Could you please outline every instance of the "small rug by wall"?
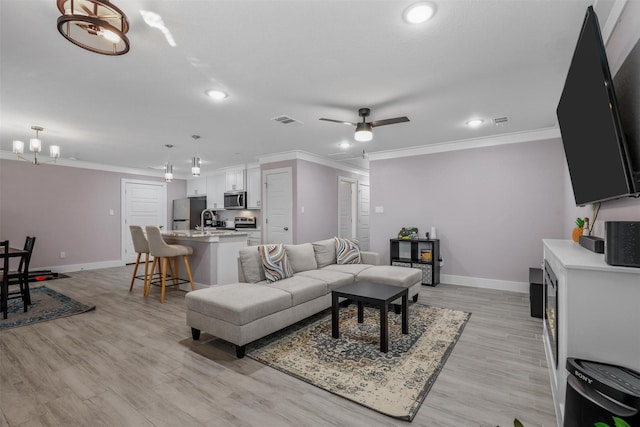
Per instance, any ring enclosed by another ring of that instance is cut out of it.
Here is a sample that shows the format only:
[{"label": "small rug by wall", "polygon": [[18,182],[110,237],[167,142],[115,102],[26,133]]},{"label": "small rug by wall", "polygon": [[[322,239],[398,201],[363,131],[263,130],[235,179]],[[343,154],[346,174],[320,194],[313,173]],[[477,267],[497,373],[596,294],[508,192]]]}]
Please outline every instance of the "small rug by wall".
[{"label": "small rug by wall", "polygon": [[36,323],[70,316],[94,310],[97,307],[84,304],[49,288],[45,286],[39,286],[37,287],[31,287],[30,292],[32,305],[28,309],[26,313],[23,310],[23,304],[21,299],[9,300],[8,315],[7,319],[3,319],[0,313],[0,331],[3,330]]},{"label": "small rug by wall", "polygon": [[248,356],[267,365],[335,394],[392,417],[409,421],[413,419],[453,349],[470,317],[471,313],[413,303],[409,309],[409,335],[401,334],[401,315],[389,312],[389,350],[386,354],[379,351],[379,309],[365,306],[363,324],[357,324],[357,308],[355,304],[340,309],[340,339],[332,339],[330,309],[248,345]]}]

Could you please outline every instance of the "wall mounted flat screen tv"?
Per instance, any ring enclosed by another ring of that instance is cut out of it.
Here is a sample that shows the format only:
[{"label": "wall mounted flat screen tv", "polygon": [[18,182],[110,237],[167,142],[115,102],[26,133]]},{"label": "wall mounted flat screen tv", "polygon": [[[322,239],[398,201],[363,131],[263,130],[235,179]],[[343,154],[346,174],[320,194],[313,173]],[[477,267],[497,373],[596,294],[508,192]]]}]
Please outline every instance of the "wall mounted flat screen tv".
[{"label": "wall mounted flat screen tv", "polygon": [[593,8],[589,7],[587,11],[558,106],[556,110],[576,204],[579,206],[628,196],[640,191],[640,186],[637,188],[628,147],[622,127],[614,88],[597,18]]}]

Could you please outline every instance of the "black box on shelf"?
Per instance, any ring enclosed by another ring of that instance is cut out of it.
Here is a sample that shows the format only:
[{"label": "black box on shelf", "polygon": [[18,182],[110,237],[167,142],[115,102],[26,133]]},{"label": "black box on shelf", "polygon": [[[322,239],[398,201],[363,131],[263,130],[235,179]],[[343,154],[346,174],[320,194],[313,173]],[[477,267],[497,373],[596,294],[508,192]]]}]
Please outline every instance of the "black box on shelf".
[{"label": "black box on shelf", "polygon": [[538,268],[530,268],[529,271],[530,295],[530,307],[531,317],[542,318],[543,316],[543,278],[542,269]]}]

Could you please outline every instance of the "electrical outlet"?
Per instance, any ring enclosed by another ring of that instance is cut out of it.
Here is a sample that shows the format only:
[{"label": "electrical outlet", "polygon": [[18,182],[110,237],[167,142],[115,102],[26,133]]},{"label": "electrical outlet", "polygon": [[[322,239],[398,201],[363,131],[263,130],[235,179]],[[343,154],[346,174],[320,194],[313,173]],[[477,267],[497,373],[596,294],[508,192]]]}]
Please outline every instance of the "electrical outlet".
[{"label": "electrical outlet", "polygon": [[375,213],[384,213],[384,207],[382,206],[376,206],[375,209]]},{"label": "electrical outlet", "polygon": [[66,258],[66,252],[62,251],[61,253],[60,251],[60,258],[62,259]]}]

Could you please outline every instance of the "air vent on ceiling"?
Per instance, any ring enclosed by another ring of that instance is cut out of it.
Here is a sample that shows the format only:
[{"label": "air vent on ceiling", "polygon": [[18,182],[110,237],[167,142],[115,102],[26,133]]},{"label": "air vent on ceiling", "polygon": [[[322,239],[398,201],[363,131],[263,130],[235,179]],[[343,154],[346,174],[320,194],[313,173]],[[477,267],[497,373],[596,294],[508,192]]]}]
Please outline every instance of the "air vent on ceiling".
[{"label": "air vent on ceiling", "polygon": [[302,124],[302,122],[291,117],[286,115],[281,115],[273,118],[271,119],[282,124],[288,125],[297,124]]},{"label": "air vent on ceiling", "polygon": [[499,126],[503,126],[508,124],[509,122],[509,118],[506,116],[502,116],[504,117],[498,117],[493,119],[493,121],[494,125]]}]

